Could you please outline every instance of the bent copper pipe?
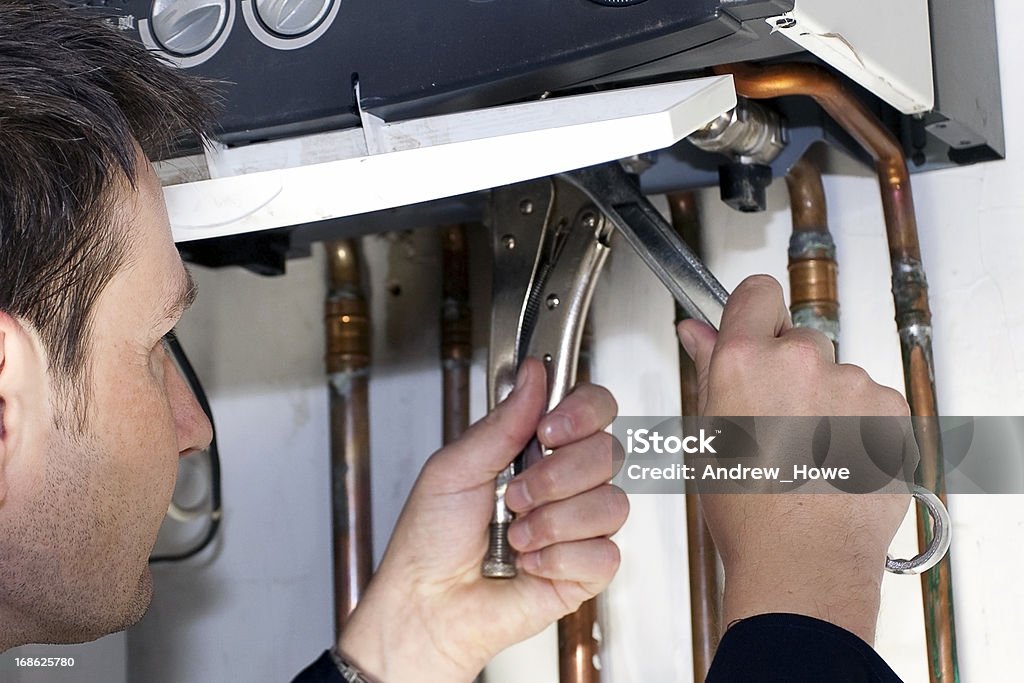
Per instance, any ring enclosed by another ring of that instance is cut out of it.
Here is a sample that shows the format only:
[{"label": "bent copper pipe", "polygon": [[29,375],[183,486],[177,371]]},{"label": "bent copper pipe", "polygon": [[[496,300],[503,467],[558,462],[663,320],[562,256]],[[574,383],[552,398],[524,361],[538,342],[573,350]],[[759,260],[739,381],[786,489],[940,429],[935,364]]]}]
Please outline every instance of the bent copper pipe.
[{"label": "bent copper pipe", "polygon": [[371,513],[368,392],[370,353],[370,329],[367,305],[362,286],[358,248],[353,240],[326,242],[329,288],[325,305],[326,361],[330,395],[330,420],[335,623],[338,632],[359,599],[372,574],[372,536]]},{"label": "bent copper pipe", "polygon": [[[560,683],[600,683],[601,677],[598,661],[600,656],[600,634],[598,598],[596,597],[583,603],[577,611],[562,618],[558,621],[559,675]],[[578,360],[577,383],[589,382],[591,377],[591,351],[592,333],[588,319],[582,338]]]},{"label": "bent copper pipe", "polygon": [[442,270],[441,353],[443,384],[443,442],[447,444],[455,440],[468,428],[470,399],[470,367],[472,358],[471,315],[469,304],[469,260],[464,226],[453,225],[442,228]]},{"label": "bent copper pipe", "polygon": [[827,206],[819,167],[805,155],[791,167],[786,177],[790,200],[793,230],[789,247],[789,271],[791,295],[790,308],[794,326],[818,329],[831,340],[838,356],[838,347],[840,324],[835,246],[828,228]]},{"label": "bent copper pipe", "polygon": [[[909,174],[902,149],[893,135],[833,76],[822,68],[805,64],[778,65],[760,68],[744,64],[733,64],[715,68],[717,73],[733,75],[738,95],[756,99],[796,95],[810,96],[874,158],[879,181],[891,261],[896,319],[901,343],[907,399],[913,416],[932,418],[938,415],[934,378],[931,319],[925,274],[922,265]],[[948,554],[934,569],[922,574],[930,680],[951,683],[958,680],[958,672],[950,558]],[[941,446],[936,420],[914,420],[921,461],[917,474],[918,483],[933,492],[946,502]],[[926,547],[931,542],[933,530],[929,515],[919,507],[917,511],[919,545]]]},{"label": "bent copper pipe", "polygon": [[[717,551],[703,515],[694,481],[686,480],[686,503],[691,625],[694,681],[703,681],[706,677],[720,639],[719,608],[720,591],[717,568]],[[687,244],[700,256],[700,228],[696,196],[691,192],[680,192],[667,195],[673,226]],[[698,385],[694,363],[684,351],[680,350],[680,384],[683,416],[693,417],[698,415]],[[683,311],[677,306],[677,319],[682,317]]]}]

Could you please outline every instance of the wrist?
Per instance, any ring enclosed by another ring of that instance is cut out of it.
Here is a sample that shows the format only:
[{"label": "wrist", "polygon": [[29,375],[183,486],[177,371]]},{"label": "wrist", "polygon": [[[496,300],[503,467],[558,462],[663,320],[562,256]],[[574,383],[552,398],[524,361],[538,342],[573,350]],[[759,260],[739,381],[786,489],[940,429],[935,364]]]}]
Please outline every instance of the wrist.
[{"label": "wrist", "polygon": [[337,648],[344,658],[375,683],[392,683],[415,680],[422,683],[472,681],[482,667],[467,665],[450,656],[445,649],[453,644],[435,642],[435,637],[429,629],[434,625],[425,623],[410,600],[404,600],[397,596],[374,594],[369,590],[346,622],[337,641]]},{"label": "wrist", "polygon": [[873,644],[880,601],[880,590],[884,567],[881,563],[869,562],[825,560],[811,557],[799,562],[774,563],[770,560],[726,567],[723,601],[723,621],[726,626],[735,621],[760,614],[775,613],[802,614],[835,624],[853,633],[869,644]]}]

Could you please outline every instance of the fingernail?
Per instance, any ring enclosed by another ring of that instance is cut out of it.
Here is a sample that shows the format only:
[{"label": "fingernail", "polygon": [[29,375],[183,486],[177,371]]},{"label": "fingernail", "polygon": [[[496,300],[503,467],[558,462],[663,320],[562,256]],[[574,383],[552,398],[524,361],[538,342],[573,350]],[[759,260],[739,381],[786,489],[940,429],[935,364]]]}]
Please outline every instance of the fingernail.
[{"label": "fingernail", "polygon": [[512,524],[508,530],[508,537],[509,541],[516,549],[526,548],[531,538],[531,534],[526,521],[520,521]]},{"label": "fingernail", "polygon": [[509,485],[506,494],[506,499],[508,504],[512,509],[521,511],[532,507],[533,500],[524,482],[513,480]]},{"label": "fingernail", "polygon": [[544,442],[548,445],[560,444],[570,440],[572,436],[572,421],[567,417],[563,415],[553,414],[545,418],[544,423],[541,429],[541,434]]},{"label": "fingernail", "polygon": [[690,332],[687,327],[682,327],[678,329],[678,333],[681,343],[691,360],[694,358],[696,347],[696,339]]}]

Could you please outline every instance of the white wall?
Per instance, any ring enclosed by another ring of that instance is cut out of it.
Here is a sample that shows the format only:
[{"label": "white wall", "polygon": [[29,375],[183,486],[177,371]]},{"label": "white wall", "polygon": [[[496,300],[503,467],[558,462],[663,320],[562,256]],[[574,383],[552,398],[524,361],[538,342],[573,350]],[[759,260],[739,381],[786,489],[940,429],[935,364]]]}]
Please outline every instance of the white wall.
[{"label": "white wall", "polygon": [[[129,633],[129,681],[160,682],[285,681],[331,641],[326,413],[322,374],[322,266],[319,258],[290,263],[288,277],[269,281],[239,271],[197,272],[202,296],[180,331],[212,396],[221,440],[225,485],[225,518],[221,542],[212,558],[157,570],[155,603],[147,619]],[[947,414],[1024,414],[1024,199],[1018,187],[1024,179],[1024,139],[1018,122],[1024,115],[1024,48],[1008,28],[1024,23],[1024,7],[1012,0],[997,0],[1009,161],[913,177],[925,263],[931,279],[940,408]],[[377,353],[372,390],[375,512],[378,555],[420,461],[440,443],[437,358],[437,246],[430,233],[385,244],[381,237],[370,241]],[[608,595],[608,663],[614,683],[687,679],[690,668],[682,499],[633,500],[633,515],[620,540],[625,551],[622,571]],[[960,496],[951,501],[962,680],[1009,680],[1017,669],[1019,643],[1024,635],[1024,595],[1010,574],[1024,557],[1019,542],[1024,515],[1020,497]],[[840,257],[844,360],[864,364],[878,381],[899,387],[902,380],[892,315],[887,258],[875,181],[867,171],[844,159],[834,159],[826,185]],[[618,395],[623,415],[678,411],[670,301],[627,252],[615,255],[596,301],[595,379],[607,383]],[[710,265],[729,287],[751,272],[771,272],[784,279],[789,220],[784,189],[778,182],[770,190],[768,214],[747,217],[728,210],[706,192],[703,203]],[[908,682],[926,680],[920,602],[915,579],[894,577],[886,582],[878,648]],[[524,668],[503,679],[541,683],[552,680],[550,658],[546,673],[527,674]],[[385,286],[391,279],[403,285],[400,296],[389,294]],[[478,410],[483,391],[478,371],[475,384]]]}]

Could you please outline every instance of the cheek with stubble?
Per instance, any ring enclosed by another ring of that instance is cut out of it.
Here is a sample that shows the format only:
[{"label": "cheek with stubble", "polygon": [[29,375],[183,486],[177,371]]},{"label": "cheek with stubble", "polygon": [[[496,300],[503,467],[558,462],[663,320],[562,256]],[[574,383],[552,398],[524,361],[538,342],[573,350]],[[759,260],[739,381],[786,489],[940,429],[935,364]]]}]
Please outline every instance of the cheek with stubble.
[{"label": "cheek with stubble", "polygon": [[126,560],[134,563],[136,568],[146,569],[148,559],[172,496],[177,473],[178,457],[172,417],[164,401],[155,401],[150,410],[126,410],[124,419],[119,425],[117,443],[108,443],[110,477],[118,482],[116,497],[110,497],[107,518],[116,520],[123,533],[121,550]]},{"label": "cheek with stubble", "polygon": [[130,433],[119,444],[113,445],[103,454],[109,459],[103,479],[109,484],[98,497],[104,509],[98,518],[110,524],[111,533],[98,548],[103,557],[97,558],[100,565],[105,557],[116,579],[116,585],[110,586],[121,599],[120,611],[126,626],[141,618],[149,604],[152,593],[152,580],[148,561],[173,492],[176,477],[178,460],[172,424],[168,414],[159,410],[145,418],[138,416],[122,425]]},{"label": "cheek with stubble", "polygon": [[[137,397],[109,414],[118,416],[99,431],[94,432],[77,454],[78,466],[76,480],[65,485],[64,498],[75,497],[80,503],[75,519],[68,521],[77,531],[78,542],[70,545],[75,557],[66,557],[67,566],[76,566],[80,589],[91,593],[94,615],[107,631],[118,630],[138,621],[146,611],[152,595],[152,579],[147,562],[172,495],[177,471],[177,456],[172,420],[163,400],[142,401]],[[91,596],[83,595],[87,603]]]},{"label": "cheek with stubble", "polygon": [[138,621],[148,608],[152,593],[152,580],[147,561],[173,490],[177,457],[166,421],[153,420],[126,431],[127,421],[83,434],[54,431],[48,440],[40,482],[20,507],[16,517],[8,519],[0,543],[0,601],[24,615],[25,642],[84,642],[122,629]]}]

